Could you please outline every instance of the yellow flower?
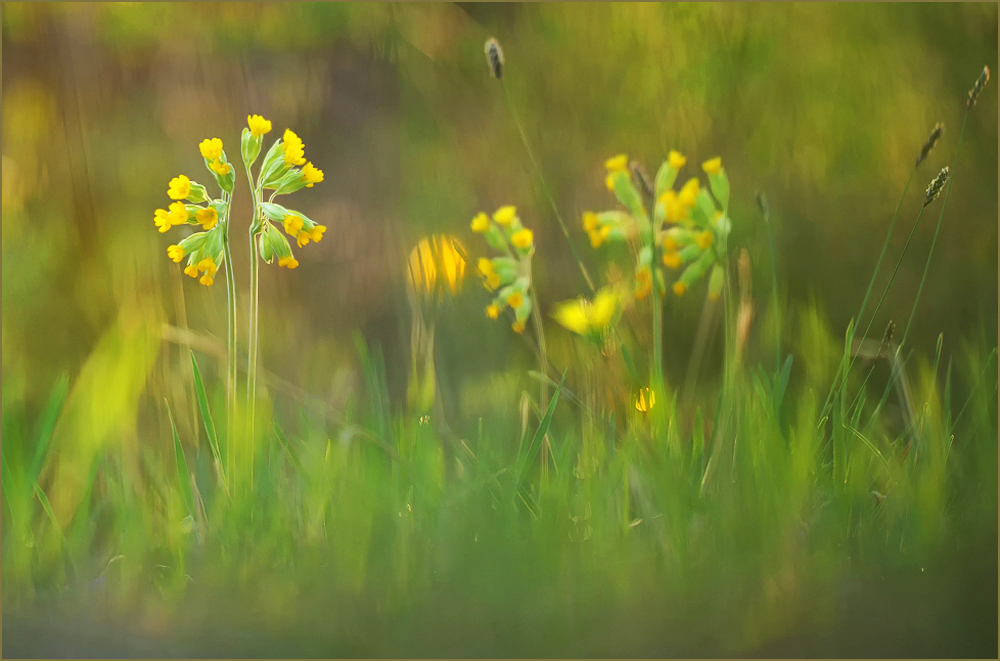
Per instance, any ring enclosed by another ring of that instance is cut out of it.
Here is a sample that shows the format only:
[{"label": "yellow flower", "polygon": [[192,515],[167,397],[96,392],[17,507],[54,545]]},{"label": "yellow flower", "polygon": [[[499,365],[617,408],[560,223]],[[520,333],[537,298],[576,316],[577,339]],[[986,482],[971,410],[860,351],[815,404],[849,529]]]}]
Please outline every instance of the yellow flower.
[{"label": "yellow flower", "polygon": [[304,230],[299,232],[297,236],[296,235],[297,245],[300,247],[306,246],[311,238],[311,233]]},{"label": "yellow flower", "polygon": [[668,164],[675,169],[680,170],[686,163],[686,157],[676,150],[671,150],[668,155]]},{"label": "yellow flower", "polygon": [[660,202],[664,207],[666,221],[670,223],[678,223],[687,219],[688,215],[688,211],[678,198],[677,194],[672,190],[667,190],[660,198]]},{"label": "yellow flower", "polygon": [[636,284],[635,297],[640,300],[646,297],[652,290],[652,275],[650,270],[648,267],[644,267],[636,272]]},{"label": "yellow flower", "polygon": [[680,204],[690,209],[695,206],[698,193],[700,189],[699,183],[696,178],[690,178],[682,188],[677,198]]},{"label": "yellow flower", "polygon": [[307,182],[306,187],[311,187],[316,183],[321,183],[324,179],[324,175],[323,171],[318,169],[309,161],[302,169],[302,173]]},{"label": "yellow flower", "polygon": [[521,229],[513,234],[511,237],[511,243],[518,248],[524,250],[528,249],[533,244],[533,232],[529,229]]},{"label": "yellow flower", "polygon": [[214,279],[212,275],[207,273],[203,275],[199,281],[202,285],[209,286],[213,285]]},{"label": "yellow flower", "polygon": [[560,304],[556,309],[553,316],[561,325],[573,332],[582,335],[586,334],[589,329],[590,322],[584,301],[574,300]]},{"label": "yellow flower", "polygon": [[157,209],[154,213],[154,222],[160,233],[164,233],[169,230],[172,225],[170,216],[166,210],[162,209]]},{"label": "yellow flower", "polygon": [[199,209],[196,213],[196,219],[202,226],[206,230],[211,230],[218,223],[218,215],[216,209],[212,206],[203,209]]},{"label": "yellow flower", "polygon": [[680,267],[681,263],[681,259],[680,255],[676,252],[664,252],[662,258],[664,265],[672,269],[676,269]]},{"label": "yellow flower", "polygon": [[627,168],[628,158],[626,154],[620,154],[605,161],[604,166],[606,169],[612,172],[619,171],[623,171]]},{"label": "yellow flower", "polygon": [[217,272],[217,266],[212,258],[208,257],[200,261],[197,266],[198,270],[205,272],[207,275],[212,276]]},{"label": "yellow flower", "polygon": [[219,159],[223,150],[223,144],[220,138],[204,139],[199,145],[200,152],[204,159],[211,161],[214,160]]},{"label": "yellow flower", "polygon": [[283,257],[278,260],[279,267],[285,267],[289,269],[294,269],[299,265],[298,261],[293,257]]},{"label": "yellow flower", "polygon": [[522,306],[523,302],[523,297],[520,291],[515,291],[507,297],[507,304],[511,307],[516,309]]},{"label": "yellow flower", "polygon": [[[172,203],[169,207],[168,219],[171,226],[186,224],[188,217],[188,212],[183,202],[178,201]],[[166,231],[161,228],[161,232]]]},{"label": "yellow flower", "polygon": [[297,236],[302,229],[304,224],[302,218],[293,214],[292,214],[285,217],[283,222],[286,233],[290,236]]},{"label": "yellow flower", "polygon": [[671,252],[679,250],[679,245],[676,240],[674,236],[670,234],[665,234],[662,242],[664,251]]},{"label": "yellow flower", "polygon": [[697,236],[696,240],[697,244],[702,250],[706,250],[708,248],[712,245],[714,236],[711,231],[706,230],[702,232]]},{"label": "yellow flower", "polygon": [[293,132],[287,128],[283,136],[284,144],[284,153],[285,163],[287,166],[298,165],[302,165],[306,163],[304,156],[304,144],[300,138]]},{"label": "yellow flower", "polygon": [[491,272],[486,278],[485,284],[486,288],[490,291],[494,291],[500,286],[501,282],[500,276],[495,272]]},{"label": "yellow flower", "polygon": [[477,263],[477,267],[481,275],[485,277],[494,272],[492,261],[486,258],[480,258]]},{"label": "yellow flower", "polygon": [[254,138],[258,138],[263,135],[271,131],[272,126],[270,121],[265,119],[259,115],[248,116],[248,126]]},{"label": "yellow flower", "polygon": [[616,310],[618,302],[618,296],[613,289],[608,288],[604,288],[597,293],[589,310],[589,322],[592,328],[596,330],[601,330],[609,324]]},{"label": "yellow flower", "polygon": [[190,182],[189,178],[184,175],[180,175],[169,182],[169,188],[167,193],[170,198],[174,200],[182,200],[188,197],[191,191]]},{"label": "yellow flower", "polygon": [[672,289],[676,295],[680,296],[684,294],[686,290],[686,286],[682,281],[678,281],[673,284]]},{"label": "yellow flower", "polygon": [[607,175],[605,179],[606,188],[611,192],[614,192],[615,188],[614,183],[614,177],[613,173]]},{"label": "yellow flower", "polygon": [[323,234],[327,228],[322,225],[317,225],[310,231],[310,237],[314,242],[318,243],[321,239]]},{"label": "yellow flower", "polygon": [[599,248],[606,240],[609,235],[611,230],[611,226],[605,226],[589,233],[591,244],[594,249]]},{"label": "yellow flower", "polygon": [[706,174],[711,175],[717,174],[722,171],[721,157],[717,157],[707,161],[702,164],[702,167]]},{"label": "yellow flower", "polygon": [[598,216],[594,213],[588,211],[583,214],[582,221],[585,231],[589,233],[594,231],[598,228],[599,222]]},{"label": "yellow flower", "polygon": [[517,333],[522,333],[525,329],[525,321],[517,321],[512,324],[512,329]]},{"label": "yellow flower", "polygon": [[493,220],[500,225],[505,227],[510,225],[510,224],[516,216],[516,207],[508,205],[509,206],[504,206],[497,210],[493,215]]},{"label": "yellow flower", "polygon": [[484,213],[481,212],[474,217],[471,223],[471,230],[477,233],[485,233],[489,227],[489,217]]},{"label": "yellow flower", "polygon": [[497,319],[499,315],[501,310],[499,306],[494,303],[489,305],[485,310],[486,314],[490,319],[495,320]]},{"label": "yellow flower", "polygon": [[198,270],[197,265],[191,264],[184,269],[184,273],[189,276],[193,278],[198,278]]},{"label": "yellow flower", "polygon": [[221,176],[227,175],[231,170],[231,165],[222,161],[221,159],[217,159],[210,162],[209,166],[212,171]]},{"label": "yellow flower", "polygon": [[184,251],[182,247],[178,245],[172,245],[167,247],[167,252],[168,256],[173,262],[178,263],[183,259],[184,255]]}]

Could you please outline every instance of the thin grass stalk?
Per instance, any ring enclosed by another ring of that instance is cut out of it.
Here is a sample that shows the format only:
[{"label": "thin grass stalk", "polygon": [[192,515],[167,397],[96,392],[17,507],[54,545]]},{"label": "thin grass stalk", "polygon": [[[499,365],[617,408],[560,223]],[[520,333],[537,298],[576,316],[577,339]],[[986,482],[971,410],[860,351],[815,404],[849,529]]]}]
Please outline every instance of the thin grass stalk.
[{"label": "thin grass stalk", "polygon": [[[532,317],[535,328],[538,345],[538,349],[539,359],[542,375],[548,378],[548,359],[541,312],[534,284],[533,282],[530,287],[530,292],[532,307]],[[546,410],[548,405],[548,384],[544,381],[540,381],[540,411]]]},{"label": "thin grass stalk", "polygon": [[591,292],[595,292],[595,287],[591,278],[571,239],[567,228],[563,220],[529,144],[525,133],[514,108],[504,83],[501,78],[500,82],[506,103],[517,128],[530,160],[539,178],[544,193],[554,213],[562,231],[568,243],[572,253]]},{"label": "thin grass stalk", "polygon": [[[898,203],[897,208],[892,219],[877,262],[876,267],[871,278],[857,318],[859,323],[864,313],[869,298],[889,245],[902,205],[915,174],[916,170],[916,165],[911,171]],[[820,414],[820,420],[829,413],[829,408],[833,394],[837,387],[844,369],[843,362],[840,362],[829,391]],[[872,321],[877,313],[877,307],[876,312],[872,314]],[[888,285],[882,296],[883,300],[885,293],[888,289]],[[846,373],[843,380],[846,382]],[[865,334],[867,334],[867,328]]]},{"label": "thin grass stalk", "polygon": [[246,168],[246,172],[252,194],[253,208],[253,215],[249,230],[250,252],[250,313],[247,398],[249,439],[250,443],[250,489],[253,490],[254,455],[255,447],[255,419],[258,335],[259,248],[257,238],[259,218],[259,206],[261,190],[254,185],[250,169]]},{"label": "thin grass stalk", "polygon": [[[902,337],[897,348],[897,358],[907,338],[919,301],[926,278],[947,205],[954,182],[954,172],[959,159],[969,112],[970,105],[965,113],[959,135],[955,158],[949,170],[950,174],[947,185],[932,243],[926,260],[924,269],[914,302]],[[894,380],[890,379],[880,400],[872,414],[871,421],[877,415],[889,394]],[[901,373],[907,361],[897,360],[894,364],[894,377],[901,378],[902,374],[896,375],[895,370],[896,365]]]},{"label": "thin grass stalk", "polygon": [[[763,215],[768,236],[772,270],[772,305],[774,309],[775,336],[775,346],[776,374],[780,372],[782,366],[781,353],[781,316],[778,298],[778,284],[775,239],[770,220],[769,208],[761,195],[761,210]],[[876,273],[882,261],[880,256],[879,264],[876,268]],[[886,250],[883,246],[883,255]],[[861,307],[864,308],[864,302]]]}]

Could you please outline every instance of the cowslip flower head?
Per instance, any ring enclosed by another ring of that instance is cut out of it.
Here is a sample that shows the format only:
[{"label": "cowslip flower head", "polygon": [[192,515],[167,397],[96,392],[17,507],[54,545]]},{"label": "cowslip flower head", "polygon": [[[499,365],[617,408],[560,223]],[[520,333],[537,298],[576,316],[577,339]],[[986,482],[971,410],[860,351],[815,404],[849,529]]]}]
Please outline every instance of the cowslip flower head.
[{"label": "cowslip flower head", "polygon": [[203,158],[210,161],[215,160],[221,157],[223,149],[223,144],[220,138],[204,139],[199,145],[200,152]]},{"label": "cowslip flower head", "polygon": [[278,261],[279,267],[284,267],[290,269],[295,269],[299,264],[297,260],[293,257],[281,257]]},{"label": "cowslip flower head", "polygon": [[161,209],[157,209],[154,213],[154,223],[160,233],[164,233],[170,229],[171,223],[168,211]]},{"label": "cowslip flower head", "polygon": [[628,163],[628,158],[626,154],[621,154],[604,161],[604,168],[610,172],[622,171],[626,170]]},{"label": "cowslip flower head", "polygon": [[679,170],[686,164],[686,157],[676,150],[671,150],[668,155],[668,163],[670,167]]},{"label": "cowslip flower head", "polygon": [[209,167],[212,171],[221,176],[227,175],[232,170],[231,165],[219,159],[215,159],[209,163]]},{"label": "cowslip flower head", "polygon": [[[186,207],[183,202],[177,201],[169,205],[168,219],[171,226],[175,226],[184,224],[187,222],[189,215]],[[166,231],[161,228],[161,232]]]},{"label": "cowslip flower head", "polygon": [[498,318],[501,311],[501,309],[496,303],[491,303],[485,310],[486,314],[490,319],[495,320]]},{"label": "cowslip flower head", "polygon": [[172,200],[182,200],[188,197],[191,191],[191,183],[189,178],[182,174],[174,178],[169,182],[168,195]]},{"label": "cowslip flower head", "polygon": [[184,249],[179,245],[172,245],[167,247],[167,252],[168,256],[173,262],[177,263],[181,262],[184,256]]},{"label": "cowslip flower head", "polygon": [[251,115],[247,117],[248,126],[254,138],[259,138],[271,131],[272,125],[270,121],[265,119],[259,115]]},{"label": "cowslip flower head", "polygon": [[302,230],[304,223],[303,219],[299,216],[292,214],[285,217],[283,223],[285,232],[290,236],[297,237]]}]

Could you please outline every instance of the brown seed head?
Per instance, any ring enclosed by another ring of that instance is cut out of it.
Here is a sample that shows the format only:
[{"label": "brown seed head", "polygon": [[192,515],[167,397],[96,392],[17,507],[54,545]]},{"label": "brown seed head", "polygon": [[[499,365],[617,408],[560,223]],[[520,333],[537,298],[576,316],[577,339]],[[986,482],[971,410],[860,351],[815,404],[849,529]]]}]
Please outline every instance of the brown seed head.
[{"label": "brown seed head", "polygon": [[916,161],[916,166],[919,166],[920,164],[927,156],[934,147],[944,132],[944,125],[941,123],[937,123],[922,148]]},{"label": "brown seed head", "polygon": [[484,50],[492,75],[498,80],[502,80],[503,75],[504,59],[502,48],[495,38],[490,38],[485,44]]},{"label": "brown seed head", "polygon": [[983,70],[973,87],[968,94],[968,100],[967,105],[969,109],[976,104],[978,97],[984,88],[990,77],[990,72],[988,66],[984,66]]}]

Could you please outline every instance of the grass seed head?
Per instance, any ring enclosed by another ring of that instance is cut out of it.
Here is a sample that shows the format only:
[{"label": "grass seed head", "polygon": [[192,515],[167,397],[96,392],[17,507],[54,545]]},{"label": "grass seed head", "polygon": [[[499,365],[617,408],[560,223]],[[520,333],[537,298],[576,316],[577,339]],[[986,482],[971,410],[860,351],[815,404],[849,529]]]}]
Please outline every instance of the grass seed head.
[{"label": "grass seed head", "polygon": [[967,105],[970,109],[976,104],[978,97],[984,88],[990,77],[990,72],[988,66],[984,66],[983,70],[968,95],[968,101]]},{"label": "grass seed head", "polygon": [[930,183],[925,192],[925,202],[924,207],[928,206],[931,203],[939,196],[941,191],[948,180],[949,176],[949,169],[946,165]]},{"label": "grass seed head", "polygon": [[485,44],[484,50],[492,75],[498,80],[502,80],[503,75],[504,59],[502,48],[495,38],[490,38]]},{"label": "grass seed head", "polygon": [[921,162],[925,159],[943,134],[944,130],[944,125],[941,123],[937,123],[931,132],[921,150],[916,161],[916,166],[919,166]]}]

